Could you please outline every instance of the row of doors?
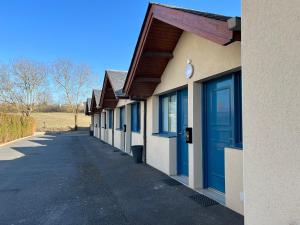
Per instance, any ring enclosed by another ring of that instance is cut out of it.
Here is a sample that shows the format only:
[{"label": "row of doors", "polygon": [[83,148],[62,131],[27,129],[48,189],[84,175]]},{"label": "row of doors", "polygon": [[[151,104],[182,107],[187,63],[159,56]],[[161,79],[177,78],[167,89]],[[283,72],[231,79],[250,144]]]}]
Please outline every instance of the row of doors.
[{"label": "row of doors", "polygon": [[[202,101],[203,111],[203,131],[204,177],[204,184],[205,188],[212,188],[221,192],[225,192],[224,157],[224,148],[230,146],[238,142],[241,137],[240,133],[241,129],[238,125],[241,119],[241,115],[240,92],[241,88],[240,79],[240,73],[225,76],[215,79],[203,83],[203,97]],[[177,171],[178,175],[188,176],[188,144],[186,144],[186,129],[188,126],[188,93],[186,88],[177,92]]]}]

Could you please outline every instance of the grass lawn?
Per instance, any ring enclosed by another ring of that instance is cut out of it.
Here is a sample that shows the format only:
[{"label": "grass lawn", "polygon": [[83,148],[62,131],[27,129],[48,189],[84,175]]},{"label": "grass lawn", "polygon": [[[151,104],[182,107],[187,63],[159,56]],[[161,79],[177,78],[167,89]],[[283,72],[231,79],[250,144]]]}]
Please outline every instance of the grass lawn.
[{"label": "grass lawn", "polygon": [[[32,113],[32,118],[33,116],[36,121],[37,125],[37,131],[63,131],[70,130],[75,127],[74,126],[74,115],[71,113],[62,113],[57,112],[53,113]],[[90,117],[83,114],[79,114],[78,117],[78,127],[81,129],[86,129],[89,127],[90,123]]]}]

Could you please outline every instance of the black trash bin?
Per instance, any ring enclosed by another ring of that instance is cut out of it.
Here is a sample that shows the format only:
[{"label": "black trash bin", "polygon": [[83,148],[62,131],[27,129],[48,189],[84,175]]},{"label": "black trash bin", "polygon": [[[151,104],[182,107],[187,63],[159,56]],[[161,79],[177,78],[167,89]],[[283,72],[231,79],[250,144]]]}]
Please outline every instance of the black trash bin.
[{"label": "black trash bin", "polygon": [[131,149],[133,154],[133,158],[135,163],[142,163],[143,161],[142,162],[143,150],[143,145],[134,145],[136,146],[131,146]]},{"label": "black trash bin", "polygon": [[90,130],[90,136],[93,136],[93,130]]}]

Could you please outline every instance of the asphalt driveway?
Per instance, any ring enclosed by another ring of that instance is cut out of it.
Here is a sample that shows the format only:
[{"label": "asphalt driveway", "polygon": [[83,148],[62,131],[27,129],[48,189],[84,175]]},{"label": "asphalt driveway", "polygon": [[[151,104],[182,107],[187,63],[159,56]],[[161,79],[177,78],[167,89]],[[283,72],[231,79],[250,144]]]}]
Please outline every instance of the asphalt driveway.
[{"label": "asphalt driveway", "polygon": [[218,204],[204,206],[193,199],[197,193],[179,183],[170,181],[169,177],[158,171],[146,165],[133,163],[131,157],[118,151],[110,146],[84,134],[76,133],[72,134],[51,135],[29,138],[4,147],[0,147],[0,224],[24,224],[33,225],[37,224],[50,225],[86,225],[95,224],[108,225],[112,224],[125,225],[175,224],[186,225],[196,224],[207,225],[237,225],[244,224],[242,216]]}]

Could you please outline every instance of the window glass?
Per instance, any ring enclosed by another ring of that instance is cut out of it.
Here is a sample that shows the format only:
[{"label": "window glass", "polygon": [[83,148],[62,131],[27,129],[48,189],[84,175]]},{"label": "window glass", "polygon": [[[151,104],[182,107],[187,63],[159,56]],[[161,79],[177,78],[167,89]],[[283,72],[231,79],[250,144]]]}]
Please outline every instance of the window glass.
[{"label": "window glass", "polygon": [[168,114],[169,122],[169,132],[176,132],[176,120],[177,122],[176,117],[176,113],[177,115],[176,111],[177,107],[176,100],[176,95],[173,95],[169,97],[169,116]]},{"label": "window glass", "polygon": [[175,94],[171,94],[173,95],[162,96],[161,99],[161,119],[160,117],[161,125],[161,131],[164,132],[176,132],[177,126],[176,127],[177,119],[177,95]]},{"label": "window glass", "polygon": [[123,129],[124,125],[125,113],[125,107],[121,107],[120,110],[120,125],[119,123],[120,127],[118,128]]},{"label": "window glass", "polygon": [[103,112],[101,118],[101,124],[102,128],[105,128],[106,120],[106,114],[107,113]]},{"label": "window glass", "polygon": [[140,130],[140,105],[138,101],[137,103],[133,103],[131,106],[131,130],[135,132],[139,132]]},{"label": "window glass", "polygon": [[168,97],[163,97],[162,100],[162,131],[168,132]]},{"label": "window glass", "polygon": [[111,129],[112,128],[113,116],[113,111],[111,110],[109,110],[109,128]]}]

